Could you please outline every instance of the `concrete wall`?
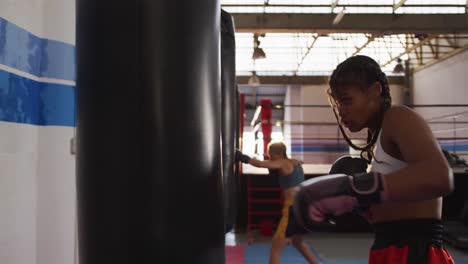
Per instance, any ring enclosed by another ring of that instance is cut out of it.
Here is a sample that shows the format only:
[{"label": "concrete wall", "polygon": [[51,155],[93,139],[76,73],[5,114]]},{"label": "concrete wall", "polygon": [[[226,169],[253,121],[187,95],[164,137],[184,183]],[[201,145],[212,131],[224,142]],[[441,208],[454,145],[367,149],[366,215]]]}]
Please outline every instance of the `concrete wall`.
[{"label": "concrete wall", "polygon": [[[442,104],[447,105],[468,104],[468,91],[467,87],[468,77],[468,51],[463,52],[415,73],[413,87],[414,104]],[[468,123],[468,107],[446,107],[426,107],[416,108],[416,111],[429,121],[432,130],[444,149],[458,154],[468,159]]]}]

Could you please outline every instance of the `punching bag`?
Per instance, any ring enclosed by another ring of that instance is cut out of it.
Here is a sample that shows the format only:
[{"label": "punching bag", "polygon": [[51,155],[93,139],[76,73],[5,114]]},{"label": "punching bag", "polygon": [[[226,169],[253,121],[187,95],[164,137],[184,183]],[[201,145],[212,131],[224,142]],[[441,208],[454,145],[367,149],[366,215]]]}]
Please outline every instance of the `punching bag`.
[{"label": "punching bag", "polygon": [[162,0],[158,1],[146,0],[77,0],[77,142],[77,184],[79,259],[81,264],[127,264],[182,263],[217,264],[225,262],[224,249],[224,213],[221,159],[220,46],[220,4],[218,0]]},{"label": "punching bag", "polygon": [[[235,199],[236,207],[236,213],[235,228],[241,228],[244,217],[241,212],[244,210],[240,207],[243,202],[242,198],[246,195],[245,194],[242,189],[241,172],[241,162],[235,162],[234,167],[234,175],[235,183],[237,194]],[[240,94],[239,89],[237,84],[236,86],[236,128],[235,145],[235,149],[242,150],[241,141],[241,128],[240,130],[241,122],[241,112],[240,108],[241,104],[240,99]]]},{"label": "punching bag", "polygon": [[236,90],[237,92],[235,58],[235,30],[232,16],[227,12],[221,9],[221,68],[222,110],[222,151],[223,167],[224,189],[225,219],[226,231],[228,231],[234,226],[236,217],[237,205],[237,181],[234,171],[237,129]]}]

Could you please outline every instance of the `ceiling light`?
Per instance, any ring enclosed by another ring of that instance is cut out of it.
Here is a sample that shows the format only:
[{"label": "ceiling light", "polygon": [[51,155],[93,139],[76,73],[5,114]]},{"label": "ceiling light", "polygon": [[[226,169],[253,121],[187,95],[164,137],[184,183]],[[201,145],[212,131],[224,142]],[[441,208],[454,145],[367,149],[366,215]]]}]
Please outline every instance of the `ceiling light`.
[{"label": "ceiling light", "polygon": [[256,60],[258,59],[262,59],[266,58],[266,55],[262,48],[256,47],[258,48],[254,48],[253,55],[252,54],[252,59]]},{"label": "ceiling light", "polygon": [[248,80],[248,84],[253,86],[257,86],[260,85],[260,81],[257,75],[256,76],[256,71],[254,71],[253,70],[252,75]]},{"label": "ceiling light", "polygon": [[414,37],[416,38],[420,41],[421,41],[427,38],[429,36],[426,34],[415,34]]},{"label": "ceiling light", "polygon": [[397,60],[397,63],[393,70],[393,73],[400,73],[404,72],[404,68],[402,64],[402,61],[399,57]]},{"label": "ceiling light", "polygon": [[[253,60],[262,59],[266,58],[266,55],[263,49],[259,47],[260,45],[259,36],[258,34],[254,34],[254,50],[252,56],[252,58]],[[262,36],[264,36],[263,34]]]}]

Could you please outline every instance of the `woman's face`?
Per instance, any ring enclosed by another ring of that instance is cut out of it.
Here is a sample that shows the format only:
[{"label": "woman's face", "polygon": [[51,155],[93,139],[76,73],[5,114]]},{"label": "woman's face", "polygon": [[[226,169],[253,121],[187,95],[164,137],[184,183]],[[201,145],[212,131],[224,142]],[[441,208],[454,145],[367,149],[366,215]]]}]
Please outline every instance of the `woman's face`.
[{"label": "woman's face", "polygon": [[380,110],[380,95],[381,89],[379,84],[375,84],[367,89],[363,89],[353,85],[340,87],[338,92],[334,95],[333,99],[335,106],[340,118],[341,124],[347,128],[352,132],[357,132],[367,127],[371,129],[376,122],[376,119]]}]

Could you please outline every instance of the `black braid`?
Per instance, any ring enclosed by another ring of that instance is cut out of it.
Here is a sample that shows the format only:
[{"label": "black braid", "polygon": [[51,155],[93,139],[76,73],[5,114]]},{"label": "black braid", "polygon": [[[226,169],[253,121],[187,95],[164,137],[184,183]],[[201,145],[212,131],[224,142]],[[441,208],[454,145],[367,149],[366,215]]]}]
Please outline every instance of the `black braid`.
[{"label": "black braid", "polygon": [[361,158],[366,159],[370,165],[373,158],[375,159],[373,152],[373,148],[378,138],[384,113],[391,107],[391,98],[387,76],[382,71],[378,63],[368,56],[361,55],[357,55],[347,59],[338,65],[332,74],[329,82],[330,88],[330,96],[333,98],[341,87],[348,85],[355,85],[366,89],[377,81],[381,84],[382,89],[381,98],[382,104],[378,127],[374,133],[371,133],[368,129],[367,144],[362,147],[357,146],[353,144],[341,125],[335,109],[333,109],[336,118],[340,129],[346,141],[353,149],[361,151]]}]

